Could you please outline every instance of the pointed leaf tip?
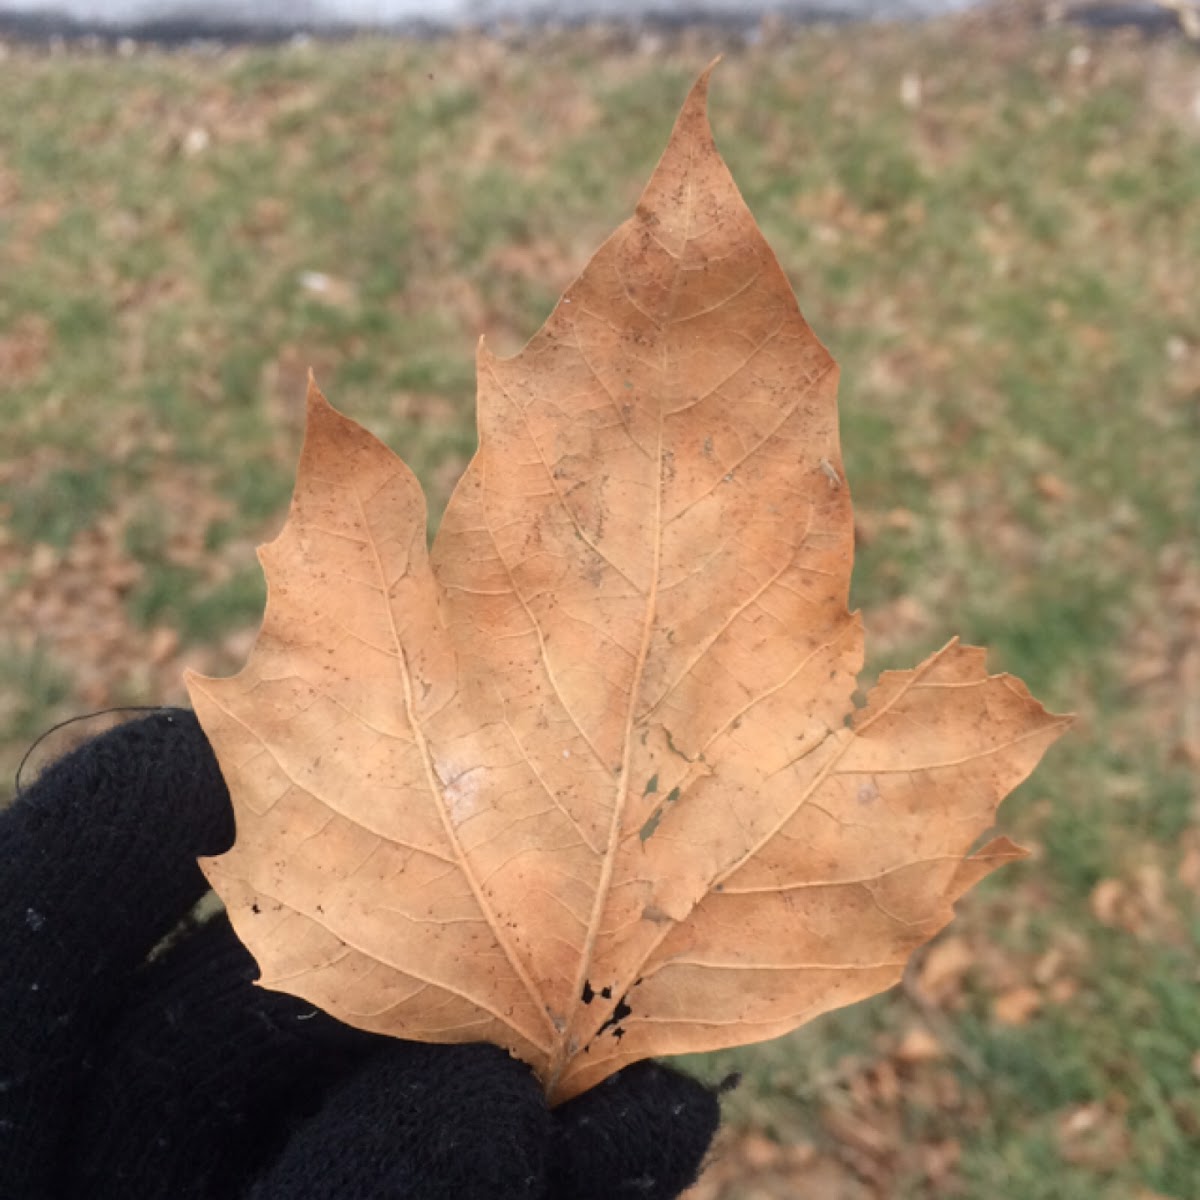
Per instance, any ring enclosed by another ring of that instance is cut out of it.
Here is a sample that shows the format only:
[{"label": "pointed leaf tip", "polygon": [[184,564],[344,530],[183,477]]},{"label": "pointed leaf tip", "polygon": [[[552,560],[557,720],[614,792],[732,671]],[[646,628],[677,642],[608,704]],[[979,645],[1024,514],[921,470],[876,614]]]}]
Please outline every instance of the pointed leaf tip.
[{"label": "pointed leaf tip", "polygon": [[706,108],[710,84],[713,73],[722,60],[723,55],[718,54],[709,62],[701,72],[690,90],[684,105],[684,111],[695,105]]},{"label": "pointed leaf tip", "polygon": [[712,74],[722,58],[718,55],[704,68],[691,87],[678,116],[672,141],[679,132],[686,129],[695,134],[703,132],[712,137],[708,113],[708,98]]},{"label": "pointed leaf tip", "polygon": [[308,371],[306,391],[306,408],[310,418],[315,409],[332,407],[317,383],[314,370],[310,367]]}]

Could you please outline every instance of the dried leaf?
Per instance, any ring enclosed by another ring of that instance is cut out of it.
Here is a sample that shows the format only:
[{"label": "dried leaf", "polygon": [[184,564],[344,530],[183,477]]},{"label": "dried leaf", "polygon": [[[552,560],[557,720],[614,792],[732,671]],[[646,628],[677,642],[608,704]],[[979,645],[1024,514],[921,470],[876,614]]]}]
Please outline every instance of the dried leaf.
[{"label": "dried leaf", "polygon": [[937,1060],[945,1056],[945,1050],[936,1036],[923,1027],[913,1025],[906,1031],[894,1053],[897,1060],[907,1066]]},{"label": "dried leaf", "polygon": [[1064,1162],[1097,1170],[1112,1170],[1129,1160],[1131,1148],[1131,1136],[1124,1115],[1098,1102],[1078,1106],[1065,1112],[1057,1121],[1057,1137],[1059,1152]]},{"label": "dried leaf", "polygon": [[1026,986],[1006,990],[994,999],[992,1007],[994,1017],[1000,1024],[1010,1026],[1020,1026],[1025,1024],[1040,1011],[1043,1001],[1041,993],[1035,988]]},{"label": "dried leaf", "polygon": [[963,937],[949,936],[932,945],[921,961],[917,979],[919,988],[932,1001],[942,1004],[961,990],[963,979],[975,962],[975,955],[969,943]]},{"label": "dried leaf", "polygon": [[801,317],[788,284],[716,150],[705,114],[708,71],[695,86],[635,214],[600,250],[525,350],[504,361],[479,348],[479,445],[427,555],[425,505],[416,479],[389,450],[310,389],[308,426],[291,513],[281,536],[259,552],[271,587],[263,627],[244,671],[228,681],[189,677],[190,694],[234,796],[239,832],[233,851],[204,865],[269,986],[297,993],[351,1024],[404,1038],[502,1043],[535,1067],[554,1102],[579,1093],[635,1059],[763,1040],[896,983],[909,954],[946,924],[962,892],[1022,851],[1002,837],[971,854],[999,804],[1064,728],[1012,677],[986,675],[983,651],[952,643],[912,671],[885,673],[860,712],[851,701],[863,655],[860,619],[847,611],[853,523],[836,431],[836,365]]}]

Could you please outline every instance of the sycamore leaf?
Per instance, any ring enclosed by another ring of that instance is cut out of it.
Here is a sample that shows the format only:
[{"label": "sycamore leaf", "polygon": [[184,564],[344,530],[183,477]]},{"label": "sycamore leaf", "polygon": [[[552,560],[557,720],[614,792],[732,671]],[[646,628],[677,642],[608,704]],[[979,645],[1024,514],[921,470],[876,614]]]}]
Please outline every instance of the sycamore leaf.
[{"label": "sycamore leaf", "polygon": [[632,1060],[767,1039],[897,982],[909,954],[946,924],[961,893],[1021,850],[1002,838],[970,853],[1001,801],[1064,728],[1012,677],[986,675],[983,652],[953,642],[912,671],[886,673],[860,711],[851,700],[863,656],[860,620],[847,610],[853,519],[837,441],[835,364],[802,318],[786,279],[716,150],[706,116],[707,71],[695,86],[634,215],[602,247],[528,346],[509,360],[478,350],[479,449],[453,496],[430,554],[420,485],[394,454],[310,388],[308,425],[291,512],[281,536],[260,551],[270,590],[263,627],[245,669],[232,679],[187,681],[234,798],[239,833],[232,851],[203,865],[269,987],[290,991],[361,1028],[416,1040],[499,1042],[534,1066],[554,1102],[582,1092]]}]

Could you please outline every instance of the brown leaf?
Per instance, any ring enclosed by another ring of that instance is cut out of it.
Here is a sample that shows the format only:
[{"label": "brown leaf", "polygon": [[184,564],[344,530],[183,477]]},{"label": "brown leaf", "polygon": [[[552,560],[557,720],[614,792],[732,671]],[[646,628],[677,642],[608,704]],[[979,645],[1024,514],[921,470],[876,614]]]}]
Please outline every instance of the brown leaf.
[{"label": "brown leaf", "polygon": [[960,1143],[952,1138],[922,1146],[921,1155],[925,1175],[931,1182],[938,1183],[945,1181],[950,1177],[960,1161],[962,1152]]},{"label": "brown leaf", "polygon": [[945,1051],[939,1040],[922,1026],[914,1025],[906,1031],[894,1053],[897,1060],[903,1064],[910,1065],[936,1060],[944,1057]]},{"label": "brown leaf", "polygon": [[1056,1129],[1059,1152],[1064,1161],[1074,1165],[1100,1170],[1112,1170],[1128,1160],[1130,1152],[1130,1132],[1122,1115],[1099,1103],[1091,1103],[1074,1107],[1059,1118]]},{"label": "brown leaf", "polygon": [[1125,906],[1127,895],[1126,886],[1118,879],[1106,878],[1099,881],[1094,887],[1089,897],[1089,906],[1095,919],[1106,926],[1115,926],[1120,923],[1122,910]]},{"label": "brown leaf", "polygon": [[921,962],[917,978],[918,987],[931,1001],[942,1003],[959,991],[964,977],[975,961],[975,956],[968,942],[963,937],[949,936],[934,943],[925,954]]},{"label": "brown leaf", "polygon": [[1037,475],[1034,480],[1034,485],[1041,496],[1046,500],[1052,502],[1060,502],[1070,497],[1070,486],[1058,476],[1050,472],[1044,472]]},{"label": "brown leaf", "polygon": [[784,1156],[783,1147],[776,1141],[760,1133],[751,1132],[740,1141],[740,1154],[746,1164],[754,1170],[763,1170],[774,1166],[781,1162]]},{"label": "brown leaf", "polygon": [[480,443],[427,554],[424,502],[416,479],[389,450],[310,389],[308,429],[288,525],[260,554],[271,587],[263,627],[245,669],[231,680],[188,679],[193,701],[231,788],[239,824],[233,851],[204,865],[269,986],[291,991],[366,1030],[440,1042],[495,1040],[534,1065],[555,1102],[579,1093],[633,1060],[765,1039],[896,983],[909,954],[946,924],[962,892],[1022,851],[1002,837],[971,853],[1002,799],[1064,728],[1012,677],[986,675],[983,651],[952,642],[914,670],[886,672],[858,712],[851,701],[863,656],[860,620],[847,611],[853,521],[836,432],[836,365],[801,317],[788,283],[717,153],[705,113],[708,71],[694,88],[634,216],[607,241],[526,348],[509,360],[478,350]]},{"label": "brown leaf", "polygon": [[896,1142],[866,1116],[831,1106],[822,1111],[822,1123],[829,1134],[838,1141],[869,1157],[883,1159],[893,1156],[897,1150]]},{"label": "brown leaf", "polygon": [[1011,1026],[1025,1025],[1042,1007],[1042,995],[1036,988],[1024,986],[1011,989],[996,997],[993,1003],[993,1014],[1000,1024]]}]

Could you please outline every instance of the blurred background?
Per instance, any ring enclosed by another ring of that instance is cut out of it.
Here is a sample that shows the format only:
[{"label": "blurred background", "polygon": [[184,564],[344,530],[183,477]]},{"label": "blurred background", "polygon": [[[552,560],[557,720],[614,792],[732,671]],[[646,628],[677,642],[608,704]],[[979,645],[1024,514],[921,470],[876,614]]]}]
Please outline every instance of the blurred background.
[{"label": "blurred background", "polygon": [[481,28],[502,20],[524,24],[577,24],[591,19],[684,24],[716,21],[745,28],[755,25],[766,14],[794,19],[887,17],[908,18],[965,9],[979,0],[292,0],[285,6],[274,0],[169,0],[0,0],[0,13],[21,14],[27,30],[67,32],[127,32],[143,38],[148,33],[176,38],[221,31],[238,31],[243,41],[247,34],[289,36],[298,30],[340,32],[354,29],[391,32],[450,31],[469,25]]},{"label": "blurred background", "polygon": [[[54,721],[109,705],[183,702],[182,668],[228,673],[246,656],[264,601],[254,547],[280,529],[300,442],[305,374],[311,365],[332,401],[383,436],[423,478],[435,520],[473,448],[473,348],[480,333],[504,353],[527,340],[601,240],[630,212],[698,69],[723,52],[710,103],[718,142],[816,330],[842,363],[842,435],[859,536],[853,600],[866,614],[869,672],[916,661],[955,634],[990,647],[992,667],[1019,673],[1049,708],[1079,713],[1077,725],[1002,810],[1003,828],[1034,853],[969,895],[951,929],[917,957],[903,986],[768,1045],[687,1061],[708,1079],[742,1071],[719,1147],[694,1200],[1013,1196],[1028,1200],[1195,1200],[1200,1184],[1200,160],[1200,32],[1189,4],[1103,6],[1077,21],[1068,5],[1007,4],[918,20],[803,22],[744,11],[738,20],[504,23],[425,36],[302,37],[248,44],[185,31],[164,46],[109,28],[99,38],[27,37],[9,20],[0,56],[0,793],[9,794],[21,754]],[[66,729],[37,747],[27,773],[70,744]]]}]

